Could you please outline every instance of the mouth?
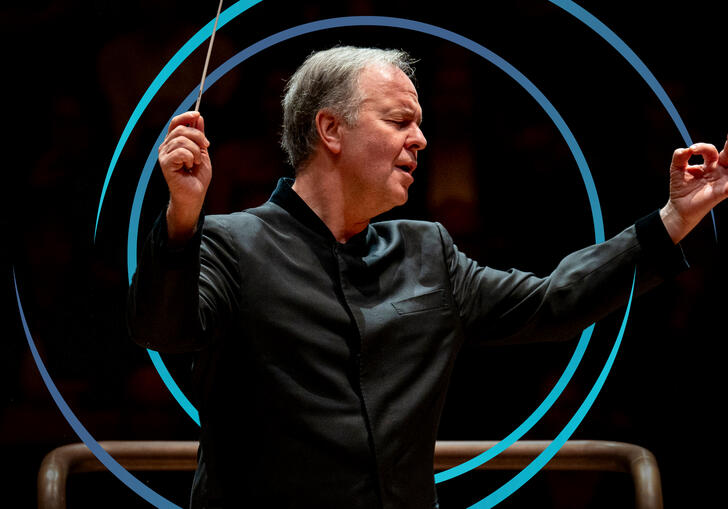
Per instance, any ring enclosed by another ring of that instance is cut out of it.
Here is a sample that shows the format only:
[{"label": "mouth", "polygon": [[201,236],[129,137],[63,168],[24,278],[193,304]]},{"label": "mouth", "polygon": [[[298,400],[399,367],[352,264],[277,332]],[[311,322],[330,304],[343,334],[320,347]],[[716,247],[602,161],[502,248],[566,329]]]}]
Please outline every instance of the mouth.
[{"label": "mouth", "polygon": [[402,164],[395,165],[396,168],[411,175],[417,167],[417,163],[413,161],[414,162],[410,162]]},{"label": "mouth", "polygon": [[400,165],[395,165],[395,168],[403,173],[403,178],[405,181],[401,183],[407,187],[414,182],[413,172],[416,165],[416,163],[413,165],[406,164]]}]

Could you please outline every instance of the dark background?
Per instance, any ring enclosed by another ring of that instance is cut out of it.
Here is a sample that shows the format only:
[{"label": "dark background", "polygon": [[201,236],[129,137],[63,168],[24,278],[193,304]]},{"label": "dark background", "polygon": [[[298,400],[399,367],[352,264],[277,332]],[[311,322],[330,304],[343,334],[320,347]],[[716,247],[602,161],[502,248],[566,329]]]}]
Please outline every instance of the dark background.
[{"label": "dark background", "polygon": [[[54,381],[76,415],[97,440],[197,439],[197,428],[170,397],[144,351],[127,340],[123,319],[126,287],[126,235],[133,194],[145,160],[159,132],[183,98],[199,83],[206,43],[178,69],[145,111],[122,153],[103,204],[96,242],[92,236],[101,189],[115,146],[137,102],[164,65],[193,34],[214,16],[217,1],[43,2],[1,8],[5,84],[2,230],[8,232],[1,252],[3,265],[0,441],[4,455],[1,506],[34,507],[35,476],[43,455],[55,447],[79,440],[56,407],[38,374],[21,327],[13,284],[13,267],[29,328]],[[495,66],[459,47],[424,34],[385,28],[351,28],[325,31],[290,40],[247,60],[209,90],[202,99],[215,174],[206,205],[209,212],[226,212],[257,205],[267,198],[279,176],[290,174],[277,143],[283,82],[309,52],[339,43],[404,48],[420,59],[416,69],[428,148],[423,152],[408,204],[387,216],[439,220],[449,229],[461,249],[484,264],[500,268],[515,266],[546,275],[565,254],[595,240],[587,198],[576,164],[559,132],[533,99]],[[216,39],[210,70],[264,36],[301,23],[336,16],[369,14],[402,17],[441,26],[478,42],[510,62],[536,84],[560,112],[582,148],[598,189],[608,237],[666,202],[668,169],[672,150],[685,144],[663,107],[631,66],[588,27],[545,0],[474,4],[455,0],[433,8],[402,1],[284,2],[265,0],[221,29]],[[693,269],[635,302],[623,343],[606,385],[573,438],[626,441],[651,449],[660,464],[666,507],[704,507],[724,498],[719,467],[726,452],[722,423],[725,322],[725,245],[716,244],[709,219],[683,243]],[[699,0],[690,2],[580,2],[633,48],[665,88],[693,138],[722,145],[728,129],[725,95],[725,23],[728,10],[722,2]],[[439,433],[442,440],[502,439],[535,409],[563,371],[577,343],[467,349],[459,360]],[[630,507],[632,494],[629,479],[622,475],[541,473],[500,506],[505,507]],[[616,335],[623,312],[599,322],[585,358],[562,397],[525,439],[551,439],[561,430],[595,382]],[[76,476],[69,485],[69,507],[146,507],[143,501],[108,473]],[[513,474],[471,474],[440,485],[443,509],[466,507],[488,494]],[[191,475],[140,475],[151,487],[178,504],[185,506]],[[142,212],[141,229],[144,233],[166,202],[166,188],[158,172],[152,178]],[[719,239],[728,237],[726,206],[715,211]],[[166,356],[164,361],[181,376],[188,358]]]}]

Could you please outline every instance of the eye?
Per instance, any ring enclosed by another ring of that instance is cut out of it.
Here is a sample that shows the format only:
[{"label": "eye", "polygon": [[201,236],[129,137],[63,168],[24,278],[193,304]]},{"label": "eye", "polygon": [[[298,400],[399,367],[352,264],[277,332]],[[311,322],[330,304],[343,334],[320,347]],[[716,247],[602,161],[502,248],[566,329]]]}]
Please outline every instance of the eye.
[{"label": "eye", "polygon": [[390,120],[390,122],[396,125],[401,128],[405,128],[406,127],[410,124],[410,120]]}]

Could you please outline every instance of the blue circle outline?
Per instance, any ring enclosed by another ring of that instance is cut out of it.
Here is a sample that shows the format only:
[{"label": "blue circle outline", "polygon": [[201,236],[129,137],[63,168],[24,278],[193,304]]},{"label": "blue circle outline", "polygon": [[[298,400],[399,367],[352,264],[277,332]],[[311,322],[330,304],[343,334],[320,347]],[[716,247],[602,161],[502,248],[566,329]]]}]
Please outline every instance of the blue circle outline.
[{"label": "blue circle outline", "polygon": [[[122,466],[102,448],[73,412],[56,387],[42,360],[33,340],[26,321],[20,297],[14,267],[13,278],[18,309],[26,338],[35,363],[48,390],[62,414],[74,431],[88,448],[111,473],[142,498],[156,507],[166,509],[180,509],[179,507],[150,488],[140,481]],[[559,450],[576,428],[588,411],[602,387],[610,370],[622,339],[632,302],[636,275],[635,271],[627,307],[619,333],[608,359],[593,387],[576,413],[550,445],[530,464],[504,485],[471,507],[490,508],[509,496],[540,470]]]},{"label": "blue circle outline", "polygon": [[[560,114],[534,84],[514,67],[496,54],[481,45],[456,33],[431,25],[406,19],[374,16],[353,16],[315,21],[284,30],[261,40],[236,54],[207,76],[205,90],[212,86],[228,72],[249,58],[274,45],[298,36],[326,29],[357,26],[382,26],[412,30],[436,36],[459,45],[479,55],[495,65],[511,77],[531,95],[550,117],[566,141],[578,165],[589,198],[597,243],[604,241],[604,234],[601,211],[595,185],[586,161],[576,140]],[[594,328],[594,323],[583,331],[574,353],[560,378],[547,396],[532,414],[510,434],[491,449],[457,466],[434,475],[436,484],[467,472],[488,461],[514,443],[536,424],[555,402],[572,377],[582,358],[591,337]],[[139,221],[144,197],[149,180],[155,168],[158,150],[168,131],[169,121],[162,129],[148,156],[135,193],[130,216],[127,245],[128,275],[130,282],[136,268],[136,251]],[[169,373],[158,352],[148,350],[151,359],[169,390],[188,415],[199,425],[199,415],[197,410],[185,396]],[[170,119],[188,110],[195,102],[198,92],[195,87],[174,111]]]},{"label": "blue circle outline", "polygon": [[122,466],[105,450],[101,446],[80,421],[60,393],[41,358],[30,331],[26,320],[20,298],[15,268],[13,267],[12,272],[18,310],[26,339],[34,361],[38,369],[42,379],[52,398],[63,416],[76,434],[98,460],[118,479],[143,499],[156,507],[164,509],[182,509],[147,486]]},{"label": "blue circle outline", "polygon": [[[683,123],[674,107],[662,88],[654,77],[629,47],[618,38],[615,34],[596,18],[578,5],[568,0],[548,0],[567,11],[592,29],[613,46],[638,72],[658,96],[686,141],[690,146],[689,137]],[[133,114],[127,124],[117,145],[105,179],[99,203],[94,231],[94,241],[97,232],[101,208],[106,190],[120,153],[133,127],[153,96],[172,72],[191,52],[190,47],[193,40],[207,31],[205,37],[209,36],[212,20],[182,47],[168,63],[149,88],[135,109]],[[260,0],[248,2],[241,0],[221,14],[220,27],[251,6],[257,4]],[[621,329],[612,353],[616,353],[623,329]],[[623,324],[623,328],[626,322],[631,302],[631,294]],[[608,373],[611,364],[608,359],[602,374]],[[713,215],[714,233],[717,239],[715,220]],[[169,74],[161,79],[166,70]],[[598,386],[598,380],[592,391]],[[182,56],[186,50],[188,55]],[[570,423],[576,419],[576,414]],[[482,504],[486,499],[477,504]]]}]

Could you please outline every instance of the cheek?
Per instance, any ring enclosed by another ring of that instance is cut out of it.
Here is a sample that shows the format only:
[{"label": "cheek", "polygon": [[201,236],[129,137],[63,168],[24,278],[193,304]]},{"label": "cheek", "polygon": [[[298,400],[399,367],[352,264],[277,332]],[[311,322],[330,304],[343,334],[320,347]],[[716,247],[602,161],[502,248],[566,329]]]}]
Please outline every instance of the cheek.
[{"label": "cheek", "polygon": [[398,158],[401,152],[401,147],[394,144],[392,138],[378,138],[372,140],[367,145],[367,150],[369,155],[372,159],[376,159],[377,163],[381,165],[385,165],[390,168]]},{"label": "cheek", "polygon": [[351,140],[347,147],[350,160],[359,170],[361,179],[365,180],[382,182],[387,180],[392,175],[392,167],[401,154],[403,145],[398,145],[397,133],[387,132],[370,132],[365,134],[361,133],[356,140]]}]

